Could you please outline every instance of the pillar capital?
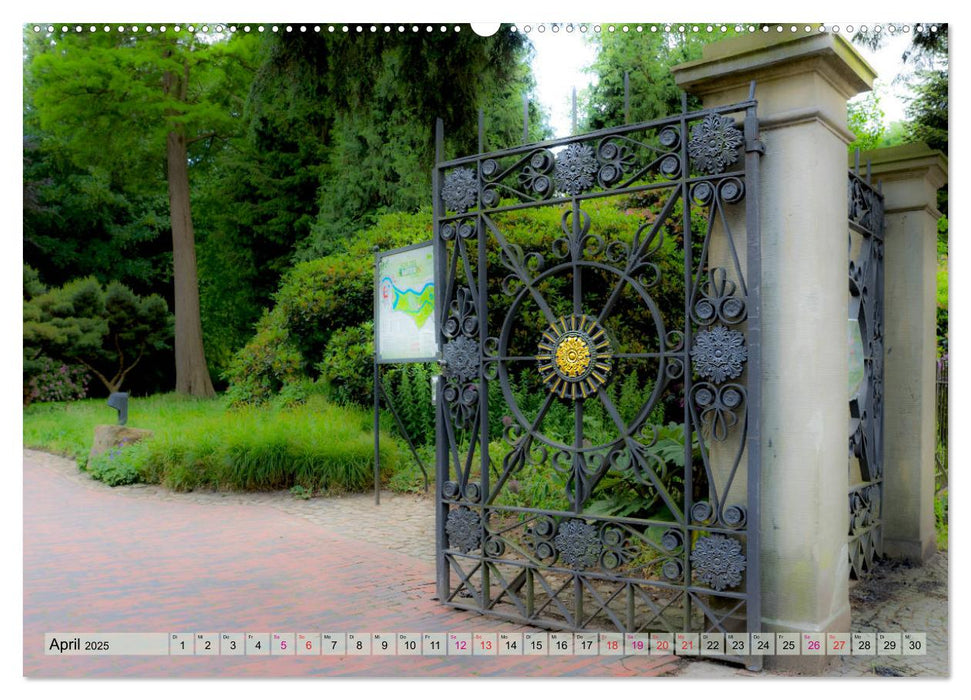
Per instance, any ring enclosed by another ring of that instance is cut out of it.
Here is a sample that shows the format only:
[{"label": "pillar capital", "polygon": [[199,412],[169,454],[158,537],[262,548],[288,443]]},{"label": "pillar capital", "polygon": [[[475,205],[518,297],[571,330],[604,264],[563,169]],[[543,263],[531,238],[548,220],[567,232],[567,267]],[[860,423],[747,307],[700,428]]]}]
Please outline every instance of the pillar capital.
[{"label": "pillar capital", "polygon": [[924,143],[910,143],[893,147],[877,149],[861,153],[860,163],[869,161],[872,182],[880,182],[884,196],[886,213],[897,213],[907,211],[924,211],[936,219],[941,215],[936,206],[936,191],[947,183],[948,159],[941,151],[933,149]]},{"label": "pillar capital", "polygon": [[701,59],[673,66],[672,72],[680,88],[702,98],[706,107],[741,101],[747,97],[750,83],[755,80],[761,131],[812,121],[820,121],[848,144],[855,138],[846,125],[846,101],[857,94],[870,90],[876,77],[875,72],[846,38],[826,32],[786,33],[761,34],[735,37],[707,45]]}]

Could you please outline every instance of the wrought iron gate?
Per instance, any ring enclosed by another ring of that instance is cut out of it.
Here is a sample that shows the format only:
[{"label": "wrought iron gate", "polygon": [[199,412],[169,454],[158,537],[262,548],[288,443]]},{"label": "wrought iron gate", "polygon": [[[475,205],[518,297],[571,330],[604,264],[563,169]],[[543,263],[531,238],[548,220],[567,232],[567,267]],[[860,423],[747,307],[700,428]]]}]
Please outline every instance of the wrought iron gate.
[{"label": "wrought iron gate", "polygon": [[711,110],[681,113],[659,120],[440,162],[434,170],[434,220],[442,373],[437,402],[437,594],[443,604],[553,629],[621,631],[755,631],[759,629],[759,210],[757,184],[760,153],[754,84],[747,102]]},{"label": "wrought iron gate", "polygon": [[883,488],[883,283],[884,205],[882,193],[872,186],[869,170],[865,179],[860,176],[858,161],[848,177],[849,271],[850,391],[849,462],[849,551],[851,574],[859,578],[869,573],[876,557],[882,555],[881,513]]}]

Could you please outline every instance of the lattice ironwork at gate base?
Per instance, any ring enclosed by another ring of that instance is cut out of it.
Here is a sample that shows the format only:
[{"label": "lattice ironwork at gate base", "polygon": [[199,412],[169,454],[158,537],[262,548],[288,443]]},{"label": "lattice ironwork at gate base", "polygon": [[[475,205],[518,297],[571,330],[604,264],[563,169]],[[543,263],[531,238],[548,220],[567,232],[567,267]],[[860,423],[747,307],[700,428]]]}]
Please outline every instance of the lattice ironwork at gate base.
[{"label": "lattice ironwork at gate base", "polygon": [[869,175],[861,178],[858,163],[848,176],[849,270],[849,326],[851,337],[850,382],[849,469],[849,554],[851,575],[861,579],[870,572],[876,558],[882,555],[883,445],[883,301],[884,199],[878,188],[872,186]]},{"label": "lattice ironwork at gate base", "polygon": [[[437,416],[437,555],[439,599],[446,605],[554,629],[625,631],[758,631],[760,623],[759,571],[760,251],[757,185],[760,153],[754,89],[748,101],[712,110],[681,113],[655,121],[438,162],[433,173],[437,283],[443,364]],[[525,210],[549,211],[523,226]]]}]

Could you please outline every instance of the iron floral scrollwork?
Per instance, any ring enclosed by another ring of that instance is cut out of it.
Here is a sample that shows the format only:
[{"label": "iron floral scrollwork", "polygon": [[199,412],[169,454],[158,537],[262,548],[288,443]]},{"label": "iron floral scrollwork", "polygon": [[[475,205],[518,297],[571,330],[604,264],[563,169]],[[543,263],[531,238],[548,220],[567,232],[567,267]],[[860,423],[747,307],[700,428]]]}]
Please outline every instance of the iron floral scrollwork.
[{"label": "iron floral scrollwork", "polygon": [[602,568],[609,570],[615,569],[635,557],[637,553],[637,549],[631,545],[623,529],[617,526],[605,525],[600,534],[600,541],[603,549],[600,561]]},{"label": "iron floral scrollwork", "polygon": [[849,535],[853,536],[858,535],[868,529],[878,521],[880,509],[880,491],[878,486],[870,486],[850,493],[850,512]]},{"label": "iron floral scrollwork", "polygon": [[474,415],[479,399],[478,388],[473,382],[478,376],[481,365],[479,345],[476,336],[479,324],[474,295],[469,287],[459,287],[450,305],[449,315],[442,327],[442,334],[447,340],[442,349],[443,375],[446,381],[443,390],[443,397],[453,418],[461,424],[468,424]]},{"label": "iron floral scrollwork", "polygon": [[479,401],[479,393],[476,385],[472,383],[461,383],[457,377],[447,377],[443,392],[443,398],[448,406],[449,412],[453,420],[460,426],[467,426],[471,423],[476,411]]},{"label": "iron floral scrollwork", "polygon": [[481,538],[481,520],[478,514],[464,507],[449,511],[445,527],[448,538],[449,547],[466,553],[479,549]]},{"label": "iron floral scrollwork", "polygon": [[447,210],[464,213],[474,206],[477,200],[478,192],[478,185],[474,171],[468,168],[457,168],[445,175],[441,196]]},{"label": "iron floral scrollwork", "polygon": [[602,164],[597,174],[597,180],[602,187],[610,187],[620,181],[626,172],[630,171],[635,163],[635,157],[633,151],[626,145],[620,145],[605,139],[599,145],[597,155]]},{"label": "iron floral scrollwork", "polygon": [[523,187],[542,198],[552,194],[552,183],[549,174],[553,168],[554,158],[551,152],[543,149],[531,154],[529,162],[518,175],[519,184]]},{"label": "iron floral scrollwork", "polygon": [[856,176],[850,175],[848,182],[848,220],[859,225],[870,233],[880,233],[880,228],[884,215],[884,206],[882,197]]},{"label": "iron floral scrollwork", "polygon": [[699,538],[691,554],[691,562],[696,578],[717,591],[738,586],[742,580],[742,574],[746,567],[746,560],[740,541],[718,534],[714,534]]},{"label": "iron floral scrollwork", "polygon": [[691,352],[693,366],[697,374],[718,383],[738,377],[741,373],[747,358],[747,349],[744,344],[744,337],[742,333],[720,325],[697,334]]},{"label": "iron floral scrollwork", "polygon": [[585,144],[572,144],[557,155],[555,169],[555,178],[558,189],[571,195],[575,196],[589,189],[593,186],[595,176],[598,170],[598,164],[592,148]]},{"label": "iron floral scrollwork", "polygon": [[725,269],[720,267],[716,267],[711,269],[707,280],[699,285],[696,292],[692,309],[692,318],[701,325],[710,325],[718,319],[725,323],[734,324],[738,323],[744,319],[746,310],[745,300],[735,295],[737,287],[736,283],[728,279]]},{"label": "iron floral scrollwork", "polygon": [[557,555],[553,539],[557,529],[556,522],[551,516],[540,516],[534,524],[526,528],[525,535],[525,543],[539,561],[551,560]]},{"label": "iron floral scrollwork", "polygon": [[737,411],[742,407],[745,397],[744,390],[739,384],[727,384],[721,387],[717,387],[707,382],[699,382],[692,387],[692,401],[701,411],[700,422],[713,440],[720,441],[726,440],[731,429],[738,421]]},{"label": "iron floral scrollwork", "polygon": [[694,126],[688,144],[688,152],[697,170],[711,174],[719,174],[738,159],[738,149],[743,143],[742,133],[734,127],[734,119],[710,113],[699,123]]}]

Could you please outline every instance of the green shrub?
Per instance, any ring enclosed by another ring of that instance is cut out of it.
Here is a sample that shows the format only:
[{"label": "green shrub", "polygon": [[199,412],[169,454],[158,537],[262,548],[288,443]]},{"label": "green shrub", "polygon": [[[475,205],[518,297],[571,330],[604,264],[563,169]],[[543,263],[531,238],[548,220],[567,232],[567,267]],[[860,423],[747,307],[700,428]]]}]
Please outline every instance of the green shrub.
[{"label": "green shrub", "polygon": [[306,404],[313,396],[322,395],[325,393],[325,389],[320,383],[307,379],[300,379],[284,385],[271,404],[276,408],[292,408]]},{"label": "green shrub", "polygon": [[87,471],[93,479],[101,481],[112,487],[145,482],[142,467],[148,452],[145,445],[139,444],[113,448],[89,460],[87,464]]},{"label": "green shrub", "polygon": [[80,365],[57,362],[47,357],[37,356],[30,364],[30,376],[24,387],[24,405],[36,402],[69,401],[85,398],[90,380],[90,374],[87,369]]},{"label": "green shrub", "polygon": [[254,338],[234,356],[226,376],[231,385],[227,393],[231,405],[236,406],[251,404],[260,404],[268,401],[287,384],[296,382],[303,378],[302,367],[303,362],[301,354],[292,341],[289,332],[280,321],[279,314],[275,311],[264,315],[259,324]]},{"label": "green shrub", "polygon": [[[299,263],[284,276],[274,299],[274,307],[265,313],[253,338],[235,355],[225,376],[230,386],[228,394],[233,405],[262,404],[289,385],[304,379],[316,380],[323,375],[337,401],[366,404],[371,401],[371,389],[370,344],[372,340],[374,247],[389,249],[431,239],[431,217],[428,213],[406,214],[397,213],[381,216],[375,225],[347,242],[343,249],[321,258]],[[342,358],[345,349],[352,357]]]},{"label": "green shrub", "polygon": [[321,380],[327,387],[329,397],[336,403],[366,405],[373,401],[373,321],[367,321],[356,326],[335,331],[321,355],[323,359],[316,365]]}]

